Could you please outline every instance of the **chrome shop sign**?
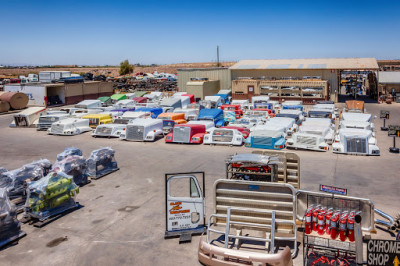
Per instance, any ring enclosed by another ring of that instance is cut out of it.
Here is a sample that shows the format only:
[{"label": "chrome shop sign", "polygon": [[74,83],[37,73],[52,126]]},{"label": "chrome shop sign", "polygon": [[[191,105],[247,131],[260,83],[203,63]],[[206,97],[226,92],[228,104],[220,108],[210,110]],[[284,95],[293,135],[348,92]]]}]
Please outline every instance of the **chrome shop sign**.
[{"label": "chrome shop sign", "polygon": [[373,239],[375,240],[369,240],[367,246],[367,265],[387,265],[400,266],[400,241],[386,240],[379,240]]}]

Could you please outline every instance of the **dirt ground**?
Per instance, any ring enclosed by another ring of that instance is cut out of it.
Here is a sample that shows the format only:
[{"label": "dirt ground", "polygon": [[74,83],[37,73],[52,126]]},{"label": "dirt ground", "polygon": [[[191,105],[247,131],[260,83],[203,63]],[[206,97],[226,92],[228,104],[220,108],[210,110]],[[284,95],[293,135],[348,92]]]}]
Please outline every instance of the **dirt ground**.
[{"label": "dirt ground", "polygon": [[[0,250],[0,265],[7,265],[156,265],[199,265],[197,258],[199,236],[194,236],[191,243],[179,245],[177,239],[164,240],[165,222],[165,185],[164,174],[169,172],[206,171],[206,213],[208,218],[213,208],[213,184],[217,179],[225,178],[225,160],[230,154],[251,152],[255,149],[240,147],[165,144],[163,138],[153,143],[126,142],[115,139],[92,138],[90,133],[74,136],[51,136],[31,128],[9,128],[8,124],[12,120],[12,115],[1,115],[0,120],[0,165],[9,169],[14,169],[37,159],[46,158],[54,162],[57,154],[63,151],[65,147],[73,146],[82,149],[86,159],[95,148],[111,146],[115,151],[120,170],[81,188],[77,199],[83,207],[41,228],[37,228],[25,223],[21,228],[28,234],[19,243]],[[331,152],[295,151],[301,157],[301,189],[318,191],[320,184],[333,185],[348,189],[349,195],[372,199],[376,207],[394,216],[400,211],[399,154],[388,153],[393,140],[380,130],[383,121],[379,119],[374,120],[377,130],[376,134],[381,153],[379,157],[340,155]],[[393,105],[366,103],[367,111],[379,117],[379,110],[384,109],[391,111],[390,124],[400,124],[400,104]],[[378,234],[371,236],[375,238],[395,239],[387,232],[378,229]],[[301,250],[294,261],[295,265],[302,265],[302,253]]]},{"label": "dirt ground", "polygon": [[[69,67],[42,68],[16,68],[10,69],[0,68],[0,77],[6,78],[17,77],[20,75],[24,75],[26,76],[30,73],[38,74],[41,71],[70,71],[77,74],[90,72],[96,75],[103,75],[113,77],[119,76],[119,67],[74,67]],[[153,73],[155,70],[159,73],[177,73],[177,69],[182,68],[208,68],[215,67],[217,63],[213,62],[211,63],[185,63],[164,65],[144,67],[135,66],[134,73],[142,72],[147,73]],[[228,67],[234,64],[236,62],[223,62],[222,66]]]}]

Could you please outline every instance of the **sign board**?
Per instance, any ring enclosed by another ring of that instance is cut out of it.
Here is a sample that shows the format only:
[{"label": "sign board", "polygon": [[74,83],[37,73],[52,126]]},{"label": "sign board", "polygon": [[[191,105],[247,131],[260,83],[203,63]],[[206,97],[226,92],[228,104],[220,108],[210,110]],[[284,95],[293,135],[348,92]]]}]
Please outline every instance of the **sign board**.
[{"label": "sign board", "polygon": [[380,113],[380,118],[383,119],[389,119],[390,112],[388,111],[381,110]]},{"label": "sign board", "polygon": [[[206,231],[205,214],[205,183],[204,172],[193,172],[189,173],[173,173],[165,175],[166,179],[166,199],[165,203],[166,217],[166,225],[165,238],[181,236],[180,242],[190,242],[191,236],[193,234],[201,234]],[[199,183],[198,178],[202,177],[202,183]]]},{"label": "sign board", "polygon": [[320,184],[320,191],[326,192],[329,193],[337,194],[342,195],[347,195],[347,189],[341,188],[330,186]]},{"label": "sign board", "polygon": [[398,125],[389,125],[388,128],[389,128],[388,132],[388,136],[393,136],[400,137],[400,126]]},{"label": "sign board", "polygon": [[45,106],[48,104],[45,100],[47,96],[46,87],[42,85],[30,86],[24,84],[14,85],[6,85],[8,84],[4,85],[4,91],[16,92],[20,92],[25,93],[28,97],[29,99],[28,106]]},{"label": "sign board", "polygon": [[367,248],[367,264],[372,266],[373,265],[389,265],[400,266],[400,241],[386,240],[382,240],[372,239],[368,241]]}]

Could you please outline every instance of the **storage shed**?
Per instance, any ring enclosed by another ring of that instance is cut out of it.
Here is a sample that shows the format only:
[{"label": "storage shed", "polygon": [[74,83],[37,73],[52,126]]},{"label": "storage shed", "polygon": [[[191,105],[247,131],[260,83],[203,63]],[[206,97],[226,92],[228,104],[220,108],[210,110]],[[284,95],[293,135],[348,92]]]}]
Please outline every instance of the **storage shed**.
[{"label": "storage shed", "polygon": [[[391,94],[396,97],[396,101],[397,100],[400,101],[400,71],[382,71],[378,73],[379,83],[379,90],[380,94]],[[399,98],[399,99],[397,99],[398,96]],[[395,95],[392,94],[394,93]]]},{"label": "storage shed", "polygon": [[[230,67],[232,80],[232,98],[237,99],[250,98],[254,95],[264,95],[269,93],[268,90],[272,90],[274,95],[270,99],[275,99],[282,100],[286,98],[295,99],[303,99],[305,94],[307,99],[325,99],[338,101],[341,71],[346,70],[365,70],[378,71],[378,65],[375,58],[322,58],[318,59],[281,59],[259,60],[242,60]],[[292,94],[287,91],[282,92],[282,88],[295,90]],[[376,91],[377,87],[371,89]],[[240,83],[236,80],[242,80]],[[263,86],[265,90],[261,90]]]},{"label": "storage shed", "polygon": [[231,73],[229,69],[230,68],[222,67],[220,68],[198,68],[178,69],[178,85],[179,91],[187,91],[187,84],[194,78],[206,78],[213,81],[219,81],[219,85],[221,90],[231,90]]},{"label": "storage shed", "polygon": [[206,96],[210,96],[216,94],[217,94],[220,89],[220,81],[218,80],[194,80],[196,81],[191,81],[187,82],[186,86],[186,90],[187,94],[193,94],[195,98],[205,99],[203,98]]}]

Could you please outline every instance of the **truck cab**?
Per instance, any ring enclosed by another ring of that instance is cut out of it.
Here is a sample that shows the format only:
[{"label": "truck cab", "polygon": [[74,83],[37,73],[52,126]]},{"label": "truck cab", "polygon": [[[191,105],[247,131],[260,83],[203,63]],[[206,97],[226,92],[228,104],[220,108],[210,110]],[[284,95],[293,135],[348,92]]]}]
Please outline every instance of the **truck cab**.
[{"label": "truck cab", "polygon": [[53,123],[69,117],[69,114],[63,113],[59,114],[54,114],[44,115],[40,116],[38,121],[37,128],[38,131],[42,130],[46,130],[51,127],[51,126]]},{"label": "truck cab", "polygon": [[276,118],[272,118],[265,123],[265,126],[274,126],[272,125],[278,126],[284,129],[284,133],[287,135],[285,137],[291,136],[292,134],[298,130],[298,126],[296,123],[295,119],[287,117],[274,117]]},{"label": "truck cab", "polygon": [[192,120],[196,120],[198,116],[198,111],[195,109],[186,109],[178,108],[174,110],[173,113],[184,113],[185,117],[185,120],[189,121]]},{"label": "truck cab", "polygon": [[371,130],[367,130],[354,128],[343,128],[339,130],[337,138],[335,139],[335,143],[332,144],[332,148],[334,153],[354,154],[358,154],[378,156],[380,155],[380,151],[375,137],[373,137]]},{"label": "truck cab", "polygon": [[280,111],[281,112],[274,117],[282,117],[293,118],[295,121],[297,125],[301,125],[305,118],[302,111],[298,110],[288,109],[284,109]]},{"label": "truck cab", "polygon": [[114,109],[108,112],[108,113],[112,118],[113,120],[120,119],[121,119],[122,115],[127,111],[135,111],[135,108],[124,108],[120,109]]},{"label": "truck cab", "polygon": [[200,121],[202,120],[213,121],[215,126],[216,127],[220,127],[224,126],[228,124],[226,121],[225,123],[223,111],[220,109],[203,109],[199,111],[198,119],[196,119]]},{"label": "truck cab", "polygon": [[114,137],[118,138],[126,129],[126,124],[122,124],[108,123],[110,124],[106,124],[98,125],[94,131],[92,133],[92,137],[107,137],[109,138]]},{"label": "truck cab", "polygon": [[204,144],[225,145],[230,145],[241,146],[243,142],[244,138],[241,132],[235,129],[227,128],[215,128],[215,127],[209,130],[208,130],[204,136]]},{"label": "truck cab", "polygon": [[[252,99],[252,103],[255,109],[256,108],[265,108],[266,103],[267,104],[269,105],[270,97],[268,96],[253,96]],[[272,105],[271,103],[271,107],[267,107],[267,109],[272,109]],[[259,107],[260,104],[263,107]]]},{"label": "truck cab", "polygon": [[89,126],[94,129],[99,125],[104,124],[108,124],[113,122],[113,120],[109,114],[104,114],[98,113],[100,114],[91,114],[83,116],[82,119],[88,119],[89,121]]},{"label": "truck cab", "polygon": [[77,135],[85,132],[92,131],[92,129],[89,125],[89,119],[88,119],[67,118],[54,123],[51,126],[48,130],[48,134],[55,135]]},{"label": "truck cab", "polygon": [[235,116],[236,119],[240,119],[243,115],[243,110],[242,112],[241,107],[240,105],[236,105],[224,104],[225,105],[221,105],[221,109],[224,111],[224,117],[226,112],[234,112]]},{"label": "truck cab", "polygon": [[163,121],[163,130],[164,134],[167,134],[172,131],[173,127],[178,124],[186,124],[187,122],[185,119],[185,114],[183,113],[162,113],[156,118]]},{"label": "truck cab", "polygon": [[284,128],[278,125],[263,125],[259,126],[256,126],[245,141],[245,147],[252,148],[271,149],[276,150],[280,150],[285,148],[286,144]]},{"label": "truck cab", "polygon": [[325,151],[329,150],[329,143],[333,143],[334,133],[330,126],[318,124],[312,125],[304,125],[300,127],[298,132],[293,133],[293,135],[287,141],[287,148],[303,149],[319,151]]},{"label": "truck cab", "polygon": [[170,98],[166,98],[161,101],[160,106],[163,110],[163,112],[167,113],[168,112],[173,112],[174,109],[178,108],[182,108],[181,98],[176,98],[172,97]]},{"label": "truck cab", "polygon": [[218,96],[221,97],[223,104],[230,104],[231,100],[230,94],[218,93],[216,94],[214,94],[214,96]]},{"label": "truck cab", "polygon": [[181,124],[179,125],[175,125],[171,133],[170,133],[166,136],[165,141],[167,143],[186,143],[199,144],[203,143],[204,136],[206,131],[206,127],[204,125],[196,124]]},{"label": "truck cab", "polygon": [[135,112],[150,112],[151,116],[151,118],[155,119],[156,118],[163,112],[162,108],[143,107],[142,107],[135,109]]},{"label": "truck cab", "polygon": [[101,112],[103,110],[97,109],[76,109],[78,110],[73,110],[71,116],[72,117],[76,118],[80,118],[86,115],[93,114],[97,114]]},{"label": "truck cab", "polygon": [[158,138],[163,136],[163,120],[159,119],[143,119],[139,118],[134,120],[130,123],[126,125],[126,130],[120,136],[120,140],[139,141],[154,141]]},{"label": "truck cab", "polygon": [[118,101],[112,105],[116,109],[128,108],[132,108],[135,107],[135,101],[134,101],[130,99],[126,99]]},{"label": "truck cab", "polygon": [[84,100],[75,105],[75,108],[82,108],[87,109],[99,107],[102,107],[102,102],[99,100]]},{"label": "truck cab", "polygon": [[120,119],[116,119],[115,118],[114,123],[123,124],[128,124],[130,120],[131,121],[138,118],[151,118],[151,114],[150,112],[140,111],[134,110],[136,111],[127,111],[122,115]]}]

